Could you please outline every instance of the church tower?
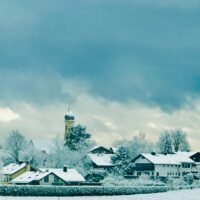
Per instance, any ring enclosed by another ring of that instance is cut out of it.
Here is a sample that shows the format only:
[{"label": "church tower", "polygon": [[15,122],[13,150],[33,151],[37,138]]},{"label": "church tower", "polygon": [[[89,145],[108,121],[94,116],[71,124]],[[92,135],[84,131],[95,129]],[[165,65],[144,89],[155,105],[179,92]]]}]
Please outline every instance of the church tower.
[{"label": "church tower", "polygon": [[74,122],[75,118],[70,109],[69,107],[67,114],[65,116],[65,139],[68,133],[70,128],[74,127]]}]

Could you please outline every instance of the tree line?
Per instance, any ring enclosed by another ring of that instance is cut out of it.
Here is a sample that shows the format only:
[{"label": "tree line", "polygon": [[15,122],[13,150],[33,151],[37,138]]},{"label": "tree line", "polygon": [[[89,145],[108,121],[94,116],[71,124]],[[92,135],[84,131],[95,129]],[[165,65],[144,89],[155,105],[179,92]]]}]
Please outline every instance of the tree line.
[{"label": "tree line", "polygon": [[[92,164],[87,155],[89,150],[97,144],[91,139],[91,134],[87,132],[85,127],[78,125],[78,126],[71,128],[68,133],[64,139],[57,136],[53,140],[48,152],[42,151],[36,148],[34,144],[31,140],[27,140],[27,138],[17,130],[13,130],[5,140],[1,146],[1,151],[3,151],[2,160],[2,166],[14,162],[19,163],[20,161],[27,162],[31,163],[38,167],[48,167],[59,168],[66,164],[70,168],[75,168],[81,172],[84,175],[88,174],[88,171],[92,169]],[[170,154],[179,151],[190,151],[190,146],[187,137],[186,133],[178,129],[176,130],[168,130],[164,131],[160,134],[157,142],[153,143],[149,142],[149,141],[144,133],[140,133],[136,136],[135,136],[130,140],[123,140],[117,141],[112,145],[117,148],[116,154],[112,158],[113,162],[117,166],[113,169],[112,173],[121,175],[129,173],[132,167],[131,160],[139,154],[142,153],[149,153],[154,151],[160,153],[166,154]]]}]

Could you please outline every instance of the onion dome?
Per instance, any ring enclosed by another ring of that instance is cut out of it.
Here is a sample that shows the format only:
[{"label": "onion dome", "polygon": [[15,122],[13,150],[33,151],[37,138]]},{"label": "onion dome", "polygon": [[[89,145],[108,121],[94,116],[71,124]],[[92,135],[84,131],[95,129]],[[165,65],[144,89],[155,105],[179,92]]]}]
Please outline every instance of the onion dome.
[{"label": "onion dome", "polygon": [[69,107],[67,114],[65,116],[65,120],[74,120],[75,118],[72,112],[71,113],[71,109]]}]

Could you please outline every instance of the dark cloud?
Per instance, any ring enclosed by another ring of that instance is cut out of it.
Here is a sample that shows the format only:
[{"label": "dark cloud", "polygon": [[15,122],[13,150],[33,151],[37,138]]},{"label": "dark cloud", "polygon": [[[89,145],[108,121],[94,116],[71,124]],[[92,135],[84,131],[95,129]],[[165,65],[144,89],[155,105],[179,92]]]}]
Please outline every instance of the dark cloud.
[{"label": "dark cloud", "polygon": [[200,61],[200,30],[198,20],[200,16],[198,1],[193,1],[189,6],[186,0],[181,4],[177,1],[168,1],[164,4],[156,0],[149,1],[150,3],[143,1],[82,1],[78,0],[68,1],[61,0],[55,1],[11,1],[0,1],[0,44],[0,91],[2,99],[24,100],[35,102],[45,102],[59,99],[65,101],[68,97],[61,92],[61,80],[76,77],[87,79],[92,85],[92,93],[120,101],[128,101],[134,98],[148,104],[155,104],[167,109],[176,109],[185,103],[188,97],[198,96],[200,91],[200,69],[199,65]]}]

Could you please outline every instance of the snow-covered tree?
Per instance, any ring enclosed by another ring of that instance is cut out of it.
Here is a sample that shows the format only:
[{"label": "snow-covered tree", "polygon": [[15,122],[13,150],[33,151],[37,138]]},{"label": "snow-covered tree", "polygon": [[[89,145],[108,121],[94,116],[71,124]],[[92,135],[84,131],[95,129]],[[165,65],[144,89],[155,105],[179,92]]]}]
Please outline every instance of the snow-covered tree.
[{"label": "snow-covered tree", "polygon": [[44,159],[44,155],[43,152],[42,152],[36,148],[32,140],[30,140],[30,141],[26,143],[26,150],[21,153],[20,160],[24,161],[22,162],[27,162],[35,166],[42,167],[44,167],[43,163],[45,158]]},{"label": "snow-covered tree", "polygon": [[89,182],[93,182],[97,183],[102,181],[107,176],[107,172],[103,170],[90,170],[85,177],[86,181]]},{"label": "snow-covered tree", "polygon": [[154,144],[150,143],[146,137],[146,134],[144,133],[139,133],[139,134],[135,136],[130,140],[122,140],[115,142],[114,147],[122,146],[128,149],[130,156],[132,159],[141,153],[147,153],[151,152],[155,150],[155,148]]},{"label": "snow-covered tree", "polygon": [[20,156],[23,151],[25,151],[27,143],[26,144],[26,140],[25,138],[19,131],[15,130],[13,130],[9,135],[5,142],[5,143],[4,147],[6,152],[10,155],[10,160],[11,160],[17,163],[20,161]]},{"label": "snow-covered tree", "polygon": [[173,151],[177,152],[178,151],[188,151],[190,150],[190,146],[187,140],[186,134],[180,130],[167,130],[162,133],[161,134],[158,143],[159,148],[162,154],[163,153],[172,153]]},{"label": "snow-covered tree", "polygon": [[114,169],[114,173],[118,175],[125,175],[131,172],[132,168],[132,163],[129,161],[131,160],[129,152],[127,148],[122,146],[123,147],[119,147],[115,155],[112,156],[112,162],[113,162],[115,166]]},{"label": "snow-covered tree", "polygon": [[57,135],[57,137],[53,139],[53,142],[51,147],[50,152],[47,156],[46,168],[47,167],[51,167],[60,168],[66,165],[70,168],[75,168],[80,172],[83,174],[87,174],[87,171],[90,169],[91,161],[87,158],[88,146],[80,144],[81,146],[77,147],[77,150],[72,150],[67,146],[64,145],[64,141],[59,137]]},{"label": "snow-covered tree", "polygon": [[83,126],[79,125],[78,126],[70,128],[68,134],[66,135],[65,142],[65,146],[69,147],[70,150],[74,150],[75,151],[80,150],[84,147],[91,147],[91,142],[87,139],[91,138],[91,134],[87,133],[86,131],[86,127],[81,127]]},{"label": "snow-covered tree", "polygon": [[48,167],[52,167],[59,168],[66,164],[67,156],[68,152],[67,152],[65,147],[64,146],[64,142],[59,136],[55,136],[57,137],[53,139],[53,141],[52,145],[50,149],[50,152],[47,158],[47,165]]},{"label": "snow-covered tree", "polygon": [[170,131],[171,133],[172,141],[174,149],[175,152],[182,151],[188,151],[190,150],[190,146],[188,141],[187,140],[186,134],[180,130],[172,130]]},{"label": "snow-covered tree", "polygon": [[4,176],[2,173],[3,161],[1,157],[0,160],[0,182],[3,180]]},{"label": "snow-covered tree", "polygon": [[172,147],[172,141],[171,134],[167,131],[163,131],[165,132],[161,133],[159,138],[158,145],[160,152],[164,154],[169,154],[173,152]]}]

